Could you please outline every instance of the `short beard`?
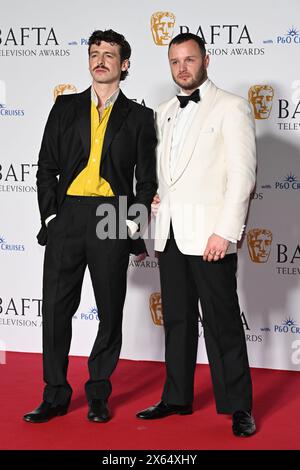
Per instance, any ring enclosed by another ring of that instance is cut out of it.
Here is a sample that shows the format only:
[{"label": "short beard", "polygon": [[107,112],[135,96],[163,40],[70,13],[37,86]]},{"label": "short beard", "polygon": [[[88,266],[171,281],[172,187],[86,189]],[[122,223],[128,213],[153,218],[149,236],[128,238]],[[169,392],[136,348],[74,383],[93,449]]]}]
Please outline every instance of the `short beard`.
[{"label": "short beard", "polygon": [[201,68],[198,74],[195,79],[191,82],[186,84],[182,84],[175,79],[173,75],[173,78],[174,82],[183,90],[188,91],[193,90],[199,87],[207,78],[207,70],[202,67]]}]

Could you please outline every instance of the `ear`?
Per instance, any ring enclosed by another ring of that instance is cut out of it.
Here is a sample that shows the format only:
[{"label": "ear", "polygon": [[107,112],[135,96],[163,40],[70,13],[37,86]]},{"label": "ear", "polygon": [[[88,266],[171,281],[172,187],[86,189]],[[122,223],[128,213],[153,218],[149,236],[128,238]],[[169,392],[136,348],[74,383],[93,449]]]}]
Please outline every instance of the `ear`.
[{"label": "ear", "polygon": [[208,54],[207,53],[204,59],[204,62],[205,68],[208,68],[210,61],[210,55]]},{"label": "ear", "polygon": [[121,67],[121,71],[127,71],[129,67],[129,59],[125,59],[122,64]]}]

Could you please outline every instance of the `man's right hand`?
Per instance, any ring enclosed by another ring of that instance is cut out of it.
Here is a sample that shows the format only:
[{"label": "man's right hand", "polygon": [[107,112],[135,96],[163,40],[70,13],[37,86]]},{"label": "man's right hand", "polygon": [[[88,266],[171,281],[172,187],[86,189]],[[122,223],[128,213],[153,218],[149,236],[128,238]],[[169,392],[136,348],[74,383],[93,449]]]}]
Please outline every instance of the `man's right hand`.
[{"label": "man's right hand", "polygon": [[159,208],[160,203],[160,199],[158,194],[156,194],[153,199],[151,206],[151,210],[152,214],[156,216]]}]

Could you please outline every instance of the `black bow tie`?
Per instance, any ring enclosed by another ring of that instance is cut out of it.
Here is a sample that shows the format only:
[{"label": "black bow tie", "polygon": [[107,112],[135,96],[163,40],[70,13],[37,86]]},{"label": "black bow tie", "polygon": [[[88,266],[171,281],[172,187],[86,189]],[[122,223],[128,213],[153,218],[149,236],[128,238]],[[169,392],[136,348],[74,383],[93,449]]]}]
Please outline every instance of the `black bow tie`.
[{"label": "black bow tie", "polygon": [[191,100],[195,102],[196,103],[200,101],[199,87],[190,95],[177,95],[177,97],[180,103],[180,107],[182,108],[186,107],[189,101]]}]

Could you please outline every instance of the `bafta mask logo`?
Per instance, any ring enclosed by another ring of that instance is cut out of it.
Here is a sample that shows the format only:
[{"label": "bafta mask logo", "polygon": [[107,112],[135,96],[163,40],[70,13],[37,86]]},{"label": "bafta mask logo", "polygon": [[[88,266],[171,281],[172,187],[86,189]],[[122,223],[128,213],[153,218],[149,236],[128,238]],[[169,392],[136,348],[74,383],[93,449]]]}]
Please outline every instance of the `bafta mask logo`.
[{"label": "bafta mask logo", "polygon": [[247,241],[249,254],[252,261],[256,263],[266,263],[268,260],[270,254],[272,241],[273,236],[271,231],[267,229],[255,228],[249,230],[247,234]]},{"label": "bafta mask logo", "polygon": [[274,89],[269,85],[254,85],[249,88],[248,97],[249,101],[252,105],[254,113],[255,118],[260,120],[269,118],[272,107],[274,94]]},{"label": "bafta mask logo", "polygon": [[171,40],[173,36],[175,21],[175,15],[170,12],[163,12],[159,11],[154,13],[151,17],[151,28],[153,39],[156,45],[163,46],[168,45]]},{"label": "bafta mask logo", "polygon": [[56,100],[57,96],[65,94],[72,94],[77,93],[77,88],[72,84],[58,84],[54,89],[54,101]]},{"label": "bafta mask logo", "polygon": [[159,326],[163,326],[163,316],[162,311],[161,296],[160,292],[155,292],[150,295],[149,303],[152,319],[155,325]]}]

